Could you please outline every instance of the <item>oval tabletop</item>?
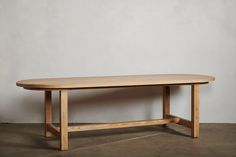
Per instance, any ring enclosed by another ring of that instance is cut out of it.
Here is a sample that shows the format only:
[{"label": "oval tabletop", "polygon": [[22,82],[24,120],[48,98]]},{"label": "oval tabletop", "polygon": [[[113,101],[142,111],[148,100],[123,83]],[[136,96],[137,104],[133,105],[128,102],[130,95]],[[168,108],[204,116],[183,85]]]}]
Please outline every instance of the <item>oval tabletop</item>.
[{"label": "oval tabletop", "polygon": [[216,79],[212,76],[203,75],[187,74],[159,74],[153,75],[155,74],[151,75],[138,75],[116,76],[111,76],[89,77],[81,77],[59,78],[48,78],[34,79],[22,80],[17,82],[16,85],[27,89],[41,90],[54,89],[74,89],[95,88],[119,87],[136,86],[160,85],[171,85],[194,84],[202,84],[207,83]]}]

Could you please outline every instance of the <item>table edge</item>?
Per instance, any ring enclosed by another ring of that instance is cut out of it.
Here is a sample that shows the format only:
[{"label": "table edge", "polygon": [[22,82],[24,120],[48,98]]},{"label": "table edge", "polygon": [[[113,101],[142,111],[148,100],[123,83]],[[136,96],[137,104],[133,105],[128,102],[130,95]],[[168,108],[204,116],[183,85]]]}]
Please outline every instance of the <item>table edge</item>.
[{"label": "table edge", "polygon": [[[69,85],[53,85],[39,84],[33,85],[35,84],[23,84],[19,82],[23,81],[25,80],[21,80],[16,82],[16,86],[22,87],[26,89],[33,90],[51,90],[68,89],[86,89],[103,88],[112,88],[127,87],[131,87],[148,86],[162,86],[179,85],[183,85],[200,84],[206,84],[210,82],[215,80],[215,77],[209,75],[198,75],[200,76],[208,77],[208,79],[201,79],[194,81],[190,82],[184,81],[186,82],[181,81],[177,83],[176,82],[170,83],[155,83],[137,84],[132,84],[114,85],[103,85],[89,86],[91,85],[83,86],[76,86],[72,87]],[[189,75],[197,75],[199,74],[186,74]],[[138,75],[133,75],[135,76],[137,76]],[[132,75],[128,75],[131,76],[133,76]]]}]

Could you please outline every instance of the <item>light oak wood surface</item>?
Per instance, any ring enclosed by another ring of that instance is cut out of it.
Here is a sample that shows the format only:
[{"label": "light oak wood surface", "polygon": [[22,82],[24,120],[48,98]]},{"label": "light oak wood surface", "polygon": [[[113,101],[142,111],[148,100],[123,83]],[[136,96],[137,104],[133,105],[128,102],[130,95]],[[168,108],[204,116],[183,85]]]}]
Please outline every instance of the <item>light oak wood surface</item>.
[{"label": "light oak wood surface", "polygon": [[[165,86],[164,88],[163,86],[163,119],[167,118],[167,115],[170,114],[170,87],[169,86]],[[166,127],[169,125],[167,124],[162,125]]]},{"label": "light oak wood surface", "polygon": [[48,130],[48,124],[51,124],[52,122],[52,92],[50,91],[45,91],[45,137],[52,137],[52,133],[49,131]]},{"label": "light oak wood surface", "polygon": [[60,98],[60,134],[61,132],[60,146],[61,150],[67,150],[68,148],[68,94],[67,90],[61,90],[59,94]]},{"label": "light oak wood surface", "polygon": [[200,104],[199,98],[199,94],[200,88],[199,90],[199,85],[192,85],[191,88],[191,119],[192,125],[191,123],[192,127],[191,134],[193,138],[195,138],[199,137],[199,102]]},{"label": "light oak wood surface", "polygon": [[215,78],[211,76],[204,75],[186,74],[158,74],[154,75],[138,75],[116,76],[111,76],[89,77],[82,77],[60,78],[48,78],[36,79],[22,80],[17,82],[16,85],[28,89],[38,90],[55,89],[73,89],[94,88],[98,88],[119,87],[136,86],[159,85],[171,85],[194,84],[202,84],[207,83],[214,80]]},{"label": "light oak wood surface", "polygon": [[121,122],[106,123],[94,124],[89,124],[81,125],[69,126],[68,129],[69,132],[82,131],[99,130],[108,129],[123,128],[134,127],[145,126],[160,125],[167,124],[171,122],[171,119],[154,119],[150,120],[135,121]]},{"label": "light oak wood surface", "polygon": [[[199,91],[200,93],[199,85],[214,81],[214,77],[206,75],[184,74],[161,74],[157,75],[140,75],[118,76],[90,77],[55,78],[34,79],[26,80],[17,81],[16,85],[26,89],[37,90],[43,90],[45,93],[45,137],[51,137],[52,135],[60,137],[60,150],[68,150],[69,147],[68,142],[68,133],[76,131],[84,131],[105,129],[133,127],[155,125],[161,125],[168,126],[169,123],[175,123],[187,127],[191,129],[191,136],[195,138],[199,137]],[[119,87],[150,86],[156,85],[163,86],[163,119],[142,120],[140,121],[122,122],[96,124],[68,126],[68,91],[72,89],[102,88]],[[182,118],[174,115],[170,115],[170,95],[171,85],[191,85],[191,121]],[[59,127],[55,126],[52,119],[52,90],[58,90],[60,98],[60,123]]]}]

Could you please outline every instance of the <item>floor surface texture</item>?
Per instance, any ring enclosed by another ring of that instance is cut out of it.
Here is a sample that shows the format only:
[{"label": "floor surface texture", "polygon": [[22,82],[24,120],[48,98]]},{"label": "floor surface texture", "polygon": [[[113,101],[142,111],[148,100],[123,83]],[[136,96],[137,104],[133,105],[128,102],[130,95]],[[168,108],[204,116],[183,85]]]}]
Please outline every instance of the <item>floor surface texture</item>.
[{"label": "floor surface texture", "polygon": [[200,136],[197,140],[190,137],[190,129],[178,125],[172,124],[167,128],[160,126],[154,126],[105,130],[69,133],[69,151],[59,151],[59,140],[56,138],[52,138],[46,139],[43,135],[43,124],[0,124],[0,157],[62,157],[66,156],[71,157],[75,156],[80,157],[186,157],[236,157],[236,124],[200,124]]}]

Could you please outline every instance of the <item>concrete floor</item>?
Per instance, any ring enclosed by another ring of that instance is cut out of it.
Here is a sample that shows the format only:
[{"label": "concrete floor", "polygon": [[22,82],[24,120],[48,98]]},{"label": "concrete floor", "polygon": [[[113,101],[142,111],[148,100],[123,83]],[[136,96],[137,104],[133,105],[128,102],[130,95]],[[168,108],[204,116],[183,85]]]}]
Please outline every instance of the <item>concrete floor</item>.
[{"label": "concrete floor", "polygon": [[164,128],[160,126],[141,127],[121,129],[95,131],[71,133],[69,137],[69,151],[59,151],[59,140],[55,138],[45,139],[43,135],[43,124],[0,124],[0,157],[32,157],[32,156],[36,157],[40,156],[45,157],[71,156],[106,157],[133,157],[152,157],[157,156],[161,157],[163,156],[167,157],[171,156],[180,157],[195,157],[199,156],[206,157],[236,157],[236,124],[201,124],[200,138],[196,139],[189,137],[190,133],[189,129],[173,124],[168,128]]}]

